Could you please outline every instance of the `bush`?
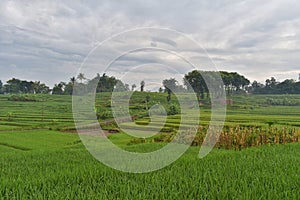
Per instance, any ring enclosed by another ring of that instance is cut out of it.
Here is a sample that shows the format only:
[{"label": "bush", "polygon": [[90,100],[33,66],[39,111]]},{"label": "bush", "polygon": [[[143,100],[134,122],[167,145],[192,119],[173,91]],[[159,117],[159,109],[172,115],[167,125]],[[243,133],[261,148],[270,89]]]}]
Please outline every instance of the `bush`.
[{"label": "bush", "polygon": [[107,111],[100,111],[99,113],[98,111],[96,115],[98,120],[101,119],[102,120],[109,119],[113,118],[113,116],[111,112]]},{"label": "bush", "polygon": [[155,104],[157,105],[152,106],[150,110],[150,114],[153,115],[166,115],[166,111],[165,111],[164,107],[160,106],[162,105]]},{"label": "bush", "polygon": [[266,100],[266,104],[271,105],[277,106],[275,105],[282,106],[295,106],[300,105],[300,102],[295,100],[289,99],[286,97],[285,98],[277,99],[271,98],[267,98]]},{"label": "bush", "polygon": [[171,104],[168,109],[167,112],[168,115],[175,115],[180,113],[180,111],[178,110],[180,110],[177,105],[173,104]]},{"label": "bush", "polygon": [[8,100],[11,101],[23,101],[32,102],[36,102],[40,100],[36,99],[36,97],[32,95],[12,95],[8,97]]},{"label": "bush", "polygon": [[98,108],[96,112],[97,119],[99,120],[99,119],[103,120],[108,119],[112,119],[113,117],[112,112],[110,110],[106,109],[100,109]]}]

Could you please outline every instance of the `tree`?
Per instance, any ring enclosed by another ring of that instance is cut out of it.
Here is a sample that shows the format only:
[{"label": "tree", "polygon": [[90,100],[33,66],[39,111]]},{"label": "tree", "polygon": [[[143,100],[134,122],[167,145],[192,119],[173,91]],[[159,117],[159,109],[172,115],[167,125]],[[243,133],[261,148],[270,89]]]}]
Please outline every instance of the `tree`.
[{"label": "tree", "polygon": [[226,93],[227,91],[227,94],[228,96],[231,90],[231,87],[232,83],[231,76],[228,72],[224,71],[220,71],[221,77],[223,81],[225,88]]},{"label": "tree", "polygon": [[124,84],[121,80],[117,80],[114,90],[114,91],[119,92],[129,91],[129,85],[128,84]]},{"label": "tree", "polygon": [[147,94],[145,99],[146,105],[146,110],[148,110],[148,103],[150,102],[150,98],[149,94]]},{"label": "tree", "polygon": [[74,86],[72,82],[69,82],[69,83],[65,85],[64,89],[63,94],[68,95],[72,95],[73,93],[73,88]]},{"label": "tree", "polygon": [[23,93],[34,93],[33,84],[34,84],[31,80],[30,82],[23,80],[22,82],[21,80],[20,87],[20,92]]},{"label": "tree", "polygon": [[235,93],[242,92],[240,91],[245,91],[247,86],[251,83],[250,82],[248,79],[241,75],[236,72],[230,72],[230,73],[225,71],[221,71],[220,74],[223,81],[225,88],[226,93],[227,91],[227,95],[231,95],[235,90]]},{"label": "tree", "polygon": [[294,84],[294,88],[295,94],[300,94],[300,81],[299,81],[295,83]]},{"label": "tree", "polygon": [[165,93],[166,92],[168,93],[167,100],[169,103],[171,99],[171,93],[172,95],[173,91],[174,93],[177,87],[177,80],[174,78],[169,78],[171,79],[167,79],[163,80],[163,85],[165,89]]},{"label": "tree", "polygon": [[35,93],[33,94],[43,93],[45,94],[50,92],[50,88],[43,83],[42,83],[39,81],[34,81],[36,82],[31,81],[21,80],[13,78],[9,80],[8,80],[6,85],[5,86],[5,92],[8,93]]},{"label": "tree", "polygon": [[34,93],[34,83],[32,81],[20,80],[15,78],[11,78],[13,79],[8,80],[6,85],[5,86],[5,92],[8,93]]},{"label": "tree", "polygon": [[47,94],[51,91],[50,88],[43,83],[42,83],[39,81],[35,81],[33,84],[33,89],[35,94]]},{"label": "tree", "polygon": [[[270,85],[271,87],[275,87],[278,83],[274,77],[271,77],[270,83],[271,81]],[[293,79],[292,82],[294,82]]]},{"label": "tree", "polygon": [[70,78],[70,81],[72,84],[74,86],[76,82],[76,78],[74,76]]},{"label": "tree", "polygon": [[1,80],[0,81],[0,94],[3,94],[3,84]]},{"label": "tree", "polygon": [[286,79],[286,80],[278,84],[276,84],[275,88],[273,85],[272,91],[273,93],[286,94],[294,94],[298,92],[296,91],[294,86],[296,82],[292,79]]},{"label": "tree", "polygon": [[98,74],[96,78],[98,81],[97,87],[96,91],[99,92],[112,92],[117,84],[118,82],[118,81],[115,77],[111,76],[111,77],[106,75],[105,73],[101,76]]},{"label": "tree", "polygon": [[52,90],[52,94],[60,95],[64,94],[64,86],[67,84],[63,82],[58,83],[60,84],[55,84],[55,85]]},{"label": "tree", "polygon": [[76,82],[76,78],[75,77],[71,77],[69,83],[67,84],[65,84],[64,91],[63,93],[67,95],[71,95],[73,94],[73,90]]},{"label": "tree", "polygon": [[271,79],[266,79],[265,84],[266,85],[260,84],[262,83],[257,83],[257,81],[254,81],[252,84],[252,93],[267,94],[300,94],[300,82],[296,82],[295,80],[291,79],[287,79],[282,82],[277,82],[275,78],[273,77],[269,78]]},{"label": "tree", "polygon": [[21,93],[20,86],[21,88],[21,80],[13,78],[9,80],[8,80],[6,85],[5,86],[6,93]]},{"label": "tree", "polygon": [[252,86],[252,91],[251,89],[252,93],[262,93],[264,88],[264,85],[260,83],[256,82],[258,81],[253,81]]},{"label": "tree", "polygon": [[131,90],[134,91],[137,86],[135,85],[137,84],[133,84],[131,87]]},{"label": "tree", "polygon": [[79,75],[77,77],[78,80],[80,80],[81,84],[83,80],[87,80],[86,79],[83,73],[79,73]]},{"label": "tree", "polygon": [[144,90],[145,84],[146,83],[142,80],[140,84],[140,91],[143,92]]},{"label": "tree", "polygon": [[190,91],[194,91],[197,95],[198,100],[200,100],[200,96],[202,98],[204,98],[204,94],[207,90],[207,87],[203,78],[200,71],[196,70],[192,70],[194,71],[187,73],[189,74],[185,74],[184,79],[184,86],[185,84],[189,92]]},{"label": "tree", "polygon": [[129,85],[130,84],[124,84],[125,90],[128,91],[130,90]]},{"label": "tree", "polygon": [[[109,76],[104,73],[101,76],[98,72],[97,75],[97,76],[90,80],[89,80],[85,86],[85,88],[87,91],[94,92],[95,86],[96,88],[96,92],[111,92],[115,90],[116,91],[129,91],[130,89],[128,84],[124,84],[122,81],[117,79],[113,76]],[[78,84],[82,84],[82,85],[84,84],[80,83]]]},{"label": "tree", "polygon": [[165,92],[169,93],[168,94],[176,91],[178,81],[177,83],[177,80],[174,78],[169,78],[171,79],[167,79],[163,80],[163,85],[165,89]]}]

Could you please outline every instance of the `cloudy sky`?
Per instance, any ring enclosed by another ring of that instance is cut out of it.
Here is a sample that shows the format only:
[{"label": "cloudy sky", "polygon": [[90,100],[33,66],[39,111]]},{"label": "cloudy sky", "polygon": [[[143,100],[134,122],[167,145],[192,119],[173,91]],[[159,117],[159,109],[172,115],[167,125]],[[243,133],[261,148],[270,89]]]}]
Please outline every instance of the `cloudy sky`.
[{"label": "cloudy sky", "polygon": [[[124,1],[102,0],[59,1],[51,0],[14,1],[2,0],[0,6],[0,79],[4,82],[13,77],[30,80],[40,80],[52,86],[61,80],[68,81],[70,77],[76,75],[81,64],[91,50],[113,35],[132,29],[147,27],[166,28],[178,31],[193,39],[204,48],[219,70],[236,71],[248,77],[251,81],[256,80],[263,82],[267,78],[272,76],[281,81],[287,78],[297,79],[300,68],[300,4],[298,0],[274,0],[270,1],[250,0],[217,0],[213,1],[205,0],[186,1],[182,0],[151,0],[147,1],[131,0]],[[171,56],[164,55],[156,56],[157,51],[147,55],[135,52],[118,60],[117,65],[121,71],[123,66],[131,65],[132,60],[139,61],[136,66],[146,67],[148,62],[153,63],[153,57],[160,59]],[[177,46],[179,38],[173,37],[166,41],[166,35],[156,34],[152,39],[151,46],[156,47],[160,43],[166,43],[170,46]],[[193,57],[203,57],[204,55],[199,52],[191,50],[185,52],[193,52]],[[118,46],[111,45],[115,52],[124,53],[117,50]],[[155,62],[163,66],[167,63]],[[108,50],[102,53],[109,54],[110,50]]]}]

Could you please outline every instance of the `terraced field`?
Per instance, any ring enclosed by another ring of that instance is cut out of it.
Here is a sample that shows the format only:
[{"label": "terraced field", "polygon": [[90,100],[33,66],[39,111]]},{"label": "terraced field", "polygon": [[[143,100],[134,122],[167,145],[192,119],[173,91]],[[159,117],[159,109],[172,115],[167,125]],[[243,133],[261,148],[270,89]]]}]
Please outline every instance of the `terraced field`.
[{"label": "terraced field", "polygon": [[[154,172],[143,174],[132,174],[120,172],[103,165],[90,155],[76,133],[72,116],[72,104],[70,96],[41,95],[35,97],[38,101],[32,102],[10,101],[6,95],[0,95],[0,199],[164,199],[298,199],[300,192],[299,164],[300,160],[300,143],[296,141],[293,143],[283,142],[289,136],[280,130],[299,130],[300,124],[300,106],[268,105],[266,98],[290,98],[294,101],[300,101],[300,95],[278,96],[233,96],[234,106],[228,106],[224,130],[233,134],[242,141],[243,137],[238,136],[245,134],[250,129],[256,130],[266,129],[268,134],[274,135],[273,139],[285,144],[272,143],[261,139],[266,144],[258,147],[226,148],[230,146],[217,146],[209,155],[202,159],[198,158],[199,146],[193,146],[178,160],[169,166]],[[125,150],[135,152],[149,152],[160,148],[167,144],[163,141],[146,143],[144,139],[135,141],[131,136],[124,134],[111,119],[110,102],[110,93],[97,94],[96,105],[98,114],[107,112],[99,119],[104,129],[113,131],[108,137],[111,141]],[[136,116],[135,122],[140,125],[148,125],[150,121],[146,108],[159,102],[167,108],[166,94],[153,93],[135,93],[131,100],[130,109],[131,115]],[[180,114],[168,116],[161,134],[168,136],[176,133],[181,118]],[[205,127],[209,123],[210,115],[209,105],[202,105],[200,109],[201,127]],[[153,130],[157,130],[162,124],[158,121],[151,124]],[[132,128],[130,123],[123,121],[122,126]],[[150,100],[146,106],[145,99],[146,95],[150,95]],[[278,135],[268,130],[278,130]],[[176,104],[175,97],[170,104]],[[153,136],[158,139],[163,139],[158,136]],[[238,127],[243,129],[234,129]]]}]

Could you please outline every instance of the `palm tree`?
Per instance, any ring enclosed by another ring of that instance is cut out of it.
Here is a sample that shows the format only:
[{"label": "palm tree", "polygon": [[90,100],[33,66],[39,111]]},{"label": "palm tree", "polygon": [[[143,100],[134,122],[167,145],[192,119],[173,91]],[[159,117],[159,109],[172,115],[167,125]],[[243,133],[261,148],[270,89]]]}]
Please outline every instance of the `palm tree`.
[{"label": "palm tree", "polygon": [[86,79],[83,73],[79,73],[79,76],[78,74],[77,79],[79,79],[82,84],[82,81]]},{"label": "palm tree", "polygon": [[144,90],[145,82],[142,80],[140,84],[141,86],[140,87],[142,93]]},{"label": "palm tree", "polygon": [[76,78],[74,76],[70,78],[70,81],[74,87],[76,80]]},{"label": "palm tree", "polygon": [[132,86],[132,90],[133,92],[136,87],[137,87],[136,84],[133,84]]}]

